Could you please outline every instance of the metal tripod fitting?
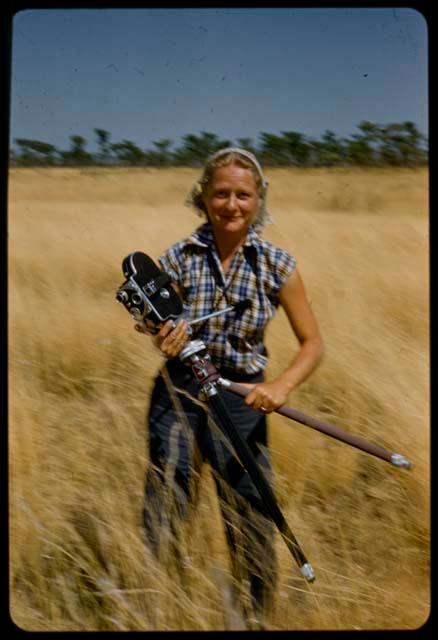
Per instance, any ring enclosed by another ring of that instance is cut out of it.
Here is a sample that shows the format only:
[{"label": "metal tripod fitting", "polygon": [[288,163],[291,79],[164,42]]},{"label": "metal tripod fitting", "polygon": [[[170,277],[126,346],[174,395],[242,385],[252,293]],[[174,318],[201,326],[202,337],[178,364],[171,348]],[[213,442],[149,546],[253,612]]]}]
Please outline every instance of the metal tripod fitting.
[{"label": "metal tripod fitting", "polygon": [[313,568],[311,564],[307,562],[308,563],[306,563],[300,567],[300,571],[304,578],[309,582],[314,582],[315,578],[315,574]]},{"label": "metal tripod fitting", "polygon": [[391,457],[391,463],[396,466],[401,467],[408,469],[412,469],[414,465],[413,463],[404,456],[400,454],[396,453],[394,453]]},{"label": "metal tripod fitting", "polygon": [[194,356],[206,350],[206,346],[202,340],[193,340],[188,342],[180,352],[179,357],[183,363],[184,362],[190,359]]}]

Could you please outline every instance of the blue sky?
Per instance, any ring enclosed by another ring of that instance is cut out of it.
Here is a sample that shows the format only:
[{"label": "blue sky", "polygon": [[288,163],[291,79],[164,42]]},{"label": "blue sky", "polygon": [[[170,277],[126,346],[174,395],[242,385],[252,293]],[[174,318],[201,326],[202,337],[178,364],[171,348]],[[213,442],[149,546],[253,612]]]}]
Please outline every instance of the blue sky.
[{"label": "blue sky", "polygon": [[421,13],[409,8],[244,9],[174,9],[26,10],[13,16],[10,138],[40,139],[67,150],[71,134],[86,137],[89,151],[96,150],[94,127],[108,129],[112,143],[130,139],[144,149],[152,149],[154,140],[169,138],[178,146],[184,134],[210,131],[230,140],[249,136],[256,144],[260,132],[298,131],[317,139],[328,128],[344,138],[358,132],[357,125],[363,119],[382,124],[412,120],[424,134],[428,134],[428,26]]}]

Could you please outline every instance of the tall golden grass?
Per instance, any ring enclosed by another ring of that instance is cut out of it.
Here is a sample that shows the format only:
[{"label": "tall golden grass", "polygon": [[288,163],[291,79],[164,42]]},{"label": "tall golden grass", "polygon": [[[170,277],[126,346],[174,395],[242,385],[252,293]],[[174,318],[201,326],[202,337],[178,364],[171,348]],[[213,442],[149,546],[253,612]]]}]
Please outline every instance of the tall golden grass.
[{"label": "tall golden grass", "polygon": [[[8,251],[9,330],[10,610],[13,621],[24,630],[218,630],[238,628],[224,584],[231,580],[226,547],[210,471],[204,467],[200,500],[187,534],[183,578],[171,558],[166,565],[158,564],[145,547],[142,530],[143,483],[147,460],[144,417],[152,381],[162,360],[147,337],[137,334],[126,311],[115,302],[115,290],[122,283],[121,259],[137,249],[156,257],[169,245],[191,231],[200,221],[182,203],[197,174],[195,170],[12,169],[9,176]],[[266,625],[275,630],[407,629],[420,627],[429,615],[429,439],[428,170],[277,170],[269,170],[270,208],[275,224],[267,228],[264,236],[295,254],[326,343],[326,358],[312,377],[290,395],[288,404],[410,457],[416,464],[412,471],[402,470],[275,414],[270,417],[270,437],[275,473],[275,488],[283,511],[316,571],[317,579],[311,586],[304,582],[280,537],[276,540],[280,570],[276,602]],[[289,363],[297,345],[281,310],[267,331],[271,376]]]}]

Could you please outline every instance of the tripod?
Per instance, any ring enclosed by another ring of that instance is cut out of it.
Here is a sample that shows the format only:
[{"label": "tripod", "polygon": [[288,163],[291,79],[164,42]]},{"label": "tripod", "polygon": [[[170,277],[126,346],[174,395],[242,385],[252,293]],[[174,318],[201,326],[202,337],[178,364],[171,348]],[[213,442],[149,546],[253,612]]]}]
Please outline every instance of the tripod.
[{"label": "tripod", "polygon": [[230,417],[225,404],[218,391],[218,382],[220,375],[210,360],[205,344],[199,340],[194,340],[187,343],[179,355],[180,360],[191,367],[194,376],[200,386],[206,400],[211,407],[223,432],[228,436],[242,464],[245,468],[258,491],[265,507],[270,517],[277,527],[288,548],[299,567],[302,575],[309,582],[314,582],[315,576],[312,565],[310,564],[291,530],[280,509],[272,489],[257,464],[247,443],[237,430]]}]

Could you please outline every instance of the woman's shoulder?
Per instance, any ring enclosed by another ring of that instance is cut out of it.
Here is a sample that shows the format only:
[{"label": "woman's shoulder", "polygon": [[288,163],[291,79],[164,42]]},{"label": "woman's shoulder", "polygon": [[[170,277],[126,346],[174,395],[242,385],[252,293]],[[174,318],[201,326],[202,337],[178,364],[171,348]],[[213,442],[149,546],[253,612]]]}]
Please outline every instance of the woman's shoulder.
[{"label": "woman's shoulder", "polygon": [[163,254],[180,254],[186,251],[189,247],[196,246],[205,246],[211,242],[212,242],[212,236],[211,231],[208,225],[205,224],[200,226],[191,233],[183,238],[170,245]]},{"label": "woman's shoulder", "polygon": [[197,255],[199,251],[203,252],[207,239],[207,233],[204,225],[199,227],[191,234],[175,242],[170,246],[160,255],[159,260],[161,267],[168,271],[172,270],[181,274],[186,270],[191,268],[193,257]]},{"label": "woman's shoulder", "polygon": [[292,261],[296,262],[296,259],[293,253],[286,249],[258,235],[256,246],[260,254],[264,259],[268,261],[274,265],[279,262],[288,261]]},{"label": "woman's shoulder", "polygon": [[295,269],[297,261],[294,255],[286,249],[268,240],[259,237],[258,250],[260,274],[267,286],[272,286],[276,291],[280,288]]}]

